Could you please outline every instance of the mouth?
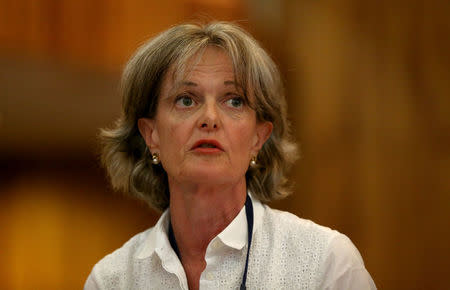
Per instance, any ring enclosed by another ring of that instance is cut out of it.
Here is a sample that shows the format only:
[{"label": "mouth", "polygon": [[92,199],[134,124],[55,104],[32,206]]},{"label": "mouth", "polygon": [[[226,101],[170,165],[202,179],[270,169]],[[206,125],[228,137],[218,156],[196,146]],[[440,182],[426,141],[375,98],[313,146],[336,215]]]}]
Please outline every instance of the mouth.
[{"label": "mouth", "polygon": [[203,152],[216,152],[223,151],[223,149],[221,145],[218,141],[211,139],[201,139],[203,140],[198,140],[191,149],[191,150]]}]

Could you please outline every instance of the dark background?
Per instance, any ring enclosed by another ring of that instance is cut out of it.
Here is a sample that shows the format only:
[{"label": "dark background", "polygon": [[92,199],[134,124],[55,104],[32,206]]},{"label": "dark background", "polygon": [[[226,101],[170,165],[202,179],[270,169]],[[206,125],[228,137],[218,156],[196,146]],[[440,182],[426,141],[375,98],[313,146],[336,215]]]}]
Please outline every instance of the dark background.
[{"label": "dark background", "polygon": [[139,44],[172,25],[192,19],[215,19],[236,21],[254,34],[280,66],[286,84],[290,118],[304,156],[292,170],[295,193],[287,199],[271,205],[338,230],[349,236],[361,252],[367,267],[379,289],[445,289],[450,275],[450,19],[450,2],[446,0],[372,1],[275,0],[219,1],[195,0],[150,1],[108,0],[0,0],[0,289],[80,289],[96,261],[120,246],[133,235],[154,224],[159,216],[140,203],[112,192],[96,159],[96,136],[98,128],[110,125],[120,112],[117,84],[123,65]]}]

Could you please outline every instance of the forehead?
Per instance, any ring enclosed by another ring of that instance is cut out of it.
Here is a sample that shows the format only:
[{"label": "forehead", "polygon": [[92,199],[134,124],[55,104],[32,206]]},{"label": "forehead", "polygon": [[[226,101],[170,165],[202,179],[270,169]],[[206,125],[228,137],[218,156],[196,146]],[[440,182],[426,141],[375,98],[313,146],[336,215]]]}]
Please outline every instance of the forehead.
[{"label": "forehead", "polygon": [[171,74],[169,70],[169,75],[172,75],[174,83],[179,83],[196,76],[210,76],[210,74],[219,74],[223,73],[227,77],[234,81],[234,71],[232,62],[227,53],[222,48],[211,46],[209,46],[195,53],[184,61],[182,59],[180,64],[171,66]]},{"label": "forehead", "polygon": [[211,67],[213,70],[218,69],[228,69],[232,71],[232,63],[230,58],[226,52],[221,48],[209,46],[202,51],[198,52],[188,59],[187,63],[187,67],[193,70],[199,67]]}]

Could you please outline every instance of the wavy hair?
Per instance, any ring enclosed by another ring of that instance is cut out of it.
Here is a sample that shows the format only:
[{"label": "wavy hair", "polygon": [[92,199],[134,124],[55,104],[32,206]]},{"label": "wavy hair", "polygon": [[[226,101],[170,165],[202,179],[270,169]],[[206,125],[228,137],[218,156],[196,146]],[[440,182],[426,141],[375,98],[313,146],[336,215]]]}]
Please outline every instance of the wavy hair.
[{"label": "wavy hair", "polygon": [[101,144],[101,163],[105,168],[114,189],[123,191],[143,200],[156,210],[162,211],[169,206],[169,190],[167,174],[161,166],[152,165],[150,153],[138,129],[137,122],[141,117],[154,118],[158,104],[158,98],[162,81],[169,68],[174,67],[176,71],[183,71],[189,59],[197,53],[212,45],[221,48],[228,53],[233,65],[236,82],[244,88],[246,96],[252,96],[254,100],[253,108],[258,121],[268,121],[273,123],[273,131],[258,154],[258,165],[254,168],[250,167],[246,173],[247,188],[255,197],[264,202],[282,198],[290,194],[286,176],[288,170],[297,157],[297,147],[292,138],[287,117],[287,107],[281,77],[276,65],[270,57],[260,46],[254,38],[237,25],[226,22],[215,22],[203,25],[193,24],[184,24],[172,27],[151,39],[140,47],[126,65],[122,77],[120,91],[123,102],[121,115],[112,128],[101,129],[99,136]]}]

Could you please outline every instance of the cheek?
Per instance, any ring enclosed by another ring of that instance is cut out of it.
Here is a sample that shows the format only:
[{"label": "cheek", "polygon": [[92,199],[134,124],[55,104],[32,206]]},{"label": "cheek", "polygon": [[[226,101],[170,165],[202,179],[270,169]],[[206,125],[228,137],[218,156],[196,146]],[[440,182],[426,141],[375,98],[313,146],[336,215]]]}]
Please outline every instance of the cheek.
[{"label": "cheek", "polygon": [[249,125],[247,124],[249,123],[241,123],[233,128],[233,132],[231,132],[234,144],[236,149],[240,151],[241,154],[245,155],[249,155],[252,147],[254,145],[256,136],[256,131],[255,126]]},{"label": "cheek", "polygon": [[166,122],[162,130],[165,138],[161,138],[161,149],[160,149],[162,153],[173,154],[177,152],[182,150],[184,146],[188,142],[190,134],[188,133],[191,131],[189,122],[179,122],[172,120]]},{"label": "cheek", "polygon": [[184,137],[181,133],[183,132],[180,127],[174,126],[165,126],[164,130],[164,134],[161,138],[160,147],[160,156],[163,167],[168,174],[172,175],[177,174],[177,169],[181,163],[183,158],[182,153],[184,149],[183,145],[185,144]]}]

